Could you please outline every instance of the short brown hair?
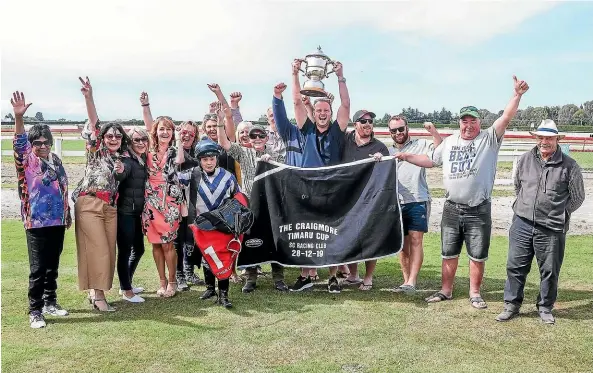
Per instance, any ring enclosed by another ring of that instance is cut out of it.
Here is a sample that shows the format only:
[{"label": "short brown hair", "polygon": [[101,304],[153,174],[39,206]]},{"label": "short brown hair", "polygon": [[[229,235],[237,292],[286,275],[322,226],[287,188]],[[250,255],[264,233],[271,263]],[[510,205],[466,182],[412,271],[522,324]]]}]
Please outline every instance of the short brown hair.
[{"label": "short brown hair", "polygon": [[404,121],[405,125],[408,126],[408,123],[406,117],[401,115],[394,115],[396,116],[392,116],[389,121],[388,124],[392,121],[396,120],[397,121]]}]

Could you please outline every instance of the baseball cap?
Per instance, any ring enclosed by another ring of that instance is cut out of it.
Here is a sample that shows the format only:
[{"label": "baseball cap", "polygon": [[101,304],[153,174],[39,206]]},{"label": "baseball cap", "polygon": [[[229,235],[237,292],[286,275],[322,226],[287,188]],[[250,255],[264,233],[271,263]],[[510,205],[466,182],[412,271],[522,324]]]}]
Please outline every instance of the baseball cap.
[{"label": "baseball cap", "polygon": [[255,123],[249,131],[249,135],[251,135],[253,133],[260,132],[267,135],[267,131],[266,130],[263,126],[256,124]]},{"label": "baseball cap", "polygon": [[472,116],[472,117],[480,119],[480,115],[477,108],[473,106],[467,106],[460,109],[460,118],[464,117],[465,116]]},{"label": "baseball cap", "polygon": [[362,117],[366,114],[370,115],[373,120],[376,116],[376,114],[375,113],[362,109],[364,110],[359,110],[355,113],[353,117],[353,121],[354,123],[359,121],[361,117]]}]

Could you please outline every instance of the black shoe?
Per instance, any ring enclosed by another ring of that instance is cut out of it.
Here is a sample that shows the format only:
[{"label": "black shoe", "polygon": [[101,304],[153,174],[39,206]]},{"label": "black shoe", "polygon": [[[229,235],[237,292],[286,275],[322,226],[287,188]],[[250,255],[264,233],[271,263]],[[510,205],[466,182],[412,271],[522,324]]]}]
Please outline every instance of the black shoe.
[{"label": "black shoe", "polygon": [[189,287],[186,281],[185,277],[178,277],[177,280],[177,286],[179,291],[188,291],[189,289]]},{"label": "black shoe", "polygon": [[204,299],[209,299],[218,295],[214,287],[208,287],[204,293],[200,296],[200,299],[206,300]]},{"label": "black shoe", "polygon": [[187,281],[188,285],[196,285],[201,286],[205,285],[205,282],[201,279],[200,279],[198,275],[194,273],[192,273],[188,275],[186,274]]},{"label": "black shoe", "polygon": [[290,290],[283,280],[280,280],[275,282],[275,289],[279,291],[286,292]]},{"label": "black shoe", "polygon": [[252,282],[248,282],[243,286],[242,291],[244,293],[249,293],[255,291],[256,287],[257,287],[256,283]]},{"label": "black shoe", "polygon": [[292,288],[290,288],[290,291],[297,292],[310,288],[314,285],[313,284],[310,277],[306,277],[299,276],[296,281]]},{"label": "black shoe", "polygon": [[218,303],[227,309],[232,308],[232,303],[229,301],[228,296],[228,290],[224,291],[220,291],[220,295],[218,299]]},{"label": "black shoe", "polygon": [[336,277],[334,276],[335,277],[331,277],[328,282],[328,292],[333,294],[337,294],[341,293],[341,287]]}]

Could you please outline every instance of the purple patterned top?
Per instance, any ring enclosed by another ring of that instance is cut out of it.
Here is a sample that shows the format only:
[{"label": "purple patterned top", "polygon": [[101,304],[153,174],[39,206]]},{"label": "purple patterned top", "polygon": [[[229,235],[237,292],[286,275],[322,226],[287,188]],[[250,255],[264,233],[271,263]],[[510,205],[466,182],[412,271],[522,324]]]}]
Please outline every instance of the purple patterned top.
[{"label": "purple patterned top", "polygon": [[21,214],[25,229],[67,225],[71,223],[70,209],[68,201],[68,181],[66,173],[61,161],[57,155],[52,152],[47,161],[34,155],[26,133],[21,134],[15,134],[13,144],[14,156],[18,182],[18,191],[21,202]]}]

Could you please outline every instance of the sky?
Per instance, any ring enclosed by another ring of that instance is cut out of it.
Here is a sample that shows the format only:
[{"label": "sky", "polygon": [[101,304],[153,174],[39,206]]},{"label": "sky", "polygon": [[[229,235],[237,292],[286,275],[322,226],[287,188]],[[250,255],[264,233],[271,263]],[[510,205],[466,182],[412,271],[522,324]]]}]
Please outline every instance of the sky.
[{"label": "sky", "polygon": [[[351,100],[351,115],[360,108],[393,115],[410,106],[428,113],[443,107],[456,112],[462,106],[473,105],[496,112],[504,107],[513,94],[513,73],[532,87],[523,98],[520,107],[581,103],[593,98],[593,2],[479,1],[452,2],[444,1],[375,2],[333,1],[207,1],[105,0],[94,2],[75,0],[3,0],[0,25],[1,55],[1,117],[12,111],[9,100],[14,90],[24,91],[28,101],[33,103],[27,115],[41,111],[46,119],[83,120],[87,117],[78,76],[89,76],[94,88],[99,117],[104,120],[141,118],[140,92],[149,92],[153,116],[168,115],[177,120],[201,120],[214,96],[207,88],[206,83],[219,83],[227,97],[233,91],[242,92],[241,110],[245,119],[257,120],[271,104],[274,85],[283,81],[289,86],[284,96],[289,117],[294,113],[290,97],[292,60],[314,52],[319,44],[330,58],[342,62]],[[324,80],[327,90],[338,96],[336,75]],[[334,111],[340,105],[336,96]]]}]

